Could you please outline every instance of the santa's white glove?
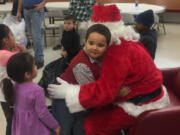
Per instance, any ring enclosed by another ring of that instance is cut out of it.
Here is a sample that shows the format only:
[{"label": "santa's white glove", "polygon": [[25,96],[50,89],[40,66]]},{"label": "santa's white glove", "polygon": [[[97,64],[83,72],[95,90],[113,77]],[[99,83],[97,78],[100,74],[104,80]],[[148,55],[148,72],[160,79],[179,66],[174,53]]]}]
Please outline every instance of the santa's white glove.
[{"label": "santa's white glove", "polygon": [[56,78],[58,79],[56,79],[59,84],[49,84],[47,90],[48,88],[48,92],[50,96],[50,98],[55,99],[65,99],[66,94],[68,89],[68,86],[70,86],[70,84],[63,80],[58,77]]},{"label": "santa's white glove", "polygon": [[77,112],[85,110],[87,110],[80,104],[79,99],[80,86],[78,85],[74,85],[70,84],[63,80],[58,77],[57,80],[57,81],[59,84],[60,85],[53,84],[49,84],[48,87],[48,91],[51,98],[56,99],[65,99],[67,107],[68,107],[71,113]]}]

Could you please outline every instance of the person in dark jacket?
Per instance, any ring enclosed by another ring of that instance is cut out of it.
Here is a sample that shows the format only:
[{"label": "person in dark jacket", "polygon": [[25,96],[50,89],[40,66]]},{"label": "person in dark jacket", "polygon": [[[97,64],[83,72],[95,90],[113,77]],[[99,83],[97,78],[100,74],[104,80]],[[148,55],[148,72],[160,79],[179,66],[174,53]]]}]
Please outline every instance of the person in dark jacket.
[{"label": "person in dark jacket", "polygon": [[[63,28],[61,30],[63,29],[64,30],[60,33],[62,33],[60,38],[61,40],[60,39],[60,44],[59,44],[54,47],[53,46],[53,50],[56,50],[61,49],[62,45],[62,42],[65,42],[63,41],[65,36],[66,38],[67,36],[67,32],[68,34],[71,30],[73,34],[74,33],[75,33],[77,26],[76,22],[76,18],[72,15],[69,14],[64,17],[64,21]],[[77,34],[79,36],[77,33],[76,36],[77,38]]]},{"label": "person in dark jacket", "polygon": [[140,40],[143,44],[146,49],[147,49],[150,54],[153,60],[154,58],[155,60],[155,56],[157,45],[157,31],[153,29],[151,29],[151,28],[154,23],[154,14],[152,10],[148,10],[144,12],[143,12],[138,15],[137,14],[136,21],[136,27],[135,27],[138,32],[139,32],[140,36]]},{"label": "person in dark jacket", "polygon": [[[59,77],[65,70],[68,66],[73,57],[75,57],[78,52],[79,52],[80,48],[80,39],[78,34],[74,28],[73,29],[68,31],[69,30],[64,30],[63,33],[61,43],[62,46],[61,51],[61,55],[62,57],[58,59],[53,61],[50,63],[44,68],[42,77],[39,82],[38,84],[42,87],[43,87],[45,91],[45,94],[48,98],[47,88],[48,84],[52,83],[55,84],[56,82],[56,77]],[[68,18],[72,18],[71,14],[70,16],[67,16],[66,19]]]},{"label": "person in dark jacket", "polygon": [[[67,52],[67,56],[69,63],[73,57],[79,52],[80,48],[80,39],[79,35],[76,31],[74,27],[71,31],[68,31],[64,30],[63,33],[61,43],[62,47],[61,51],[65,50]],[[63,56],[62,53],[61,55]]]}]

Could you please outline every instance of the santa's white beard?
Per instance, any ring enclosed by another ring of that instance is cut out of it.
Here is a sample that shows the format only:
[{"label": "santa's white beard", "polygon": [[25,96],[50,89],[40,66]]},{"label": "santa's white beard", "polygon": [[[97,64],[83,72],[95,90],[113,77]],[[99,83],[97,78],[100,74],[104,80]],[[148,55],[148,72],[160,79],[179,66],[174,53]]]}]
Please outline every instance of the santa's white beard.
[{"label": "santa's white beard", "polygon": [[137,42],[138,40],[139,42],[140,36],[137,32],[136,33],[133,27],[132,26],[128,26],[124,25],[124,22],[123,21],[115,22],[108,22],[110,23],[106,22],[107,23],[98,22],[96,23],[89,21],[88,27],[92,26],[94,24],[102,24],[109,28],[109,29],[111,33],[111,44],[113,43],[117,43],[115,44],[120,45],[121,43],[120,37],[121,38],[125,39],[124,40]]}]

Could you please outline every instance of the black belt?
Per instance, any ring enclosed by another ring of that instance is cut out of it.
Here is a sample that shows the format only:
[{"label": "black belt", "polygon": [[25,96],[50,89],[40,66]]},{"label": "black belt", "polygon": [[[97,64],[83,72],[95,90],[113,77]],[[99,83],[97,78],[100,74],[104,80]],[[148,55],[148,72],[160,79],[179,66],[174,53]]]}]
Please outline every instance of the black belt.
[{"label": "black belt", "polygon": [[159,88],[154,91],[150,93],[146,94],[142,94],[132,98],[127,101],[130,102],[136,105],[142,104],[147,102],[151,100],[160,95],[162,90],[160,89],[162,88]]},{"label": "black belt", "polygon": [[30,7],[24,7],[24,9],[29,10],[34,9],[36,7],[34,6]]}]

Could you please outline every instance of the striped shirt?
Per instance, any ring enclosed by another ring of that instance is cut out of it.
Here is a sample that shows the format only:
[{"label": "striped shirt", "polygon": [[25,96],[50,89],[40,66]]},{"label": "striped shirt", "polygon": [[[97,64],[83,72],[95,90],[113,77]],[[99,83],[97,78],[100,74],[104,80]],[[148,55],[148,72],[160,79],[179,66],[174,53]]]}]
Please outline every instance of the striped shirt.
[{"label": "striped shirt", "polygon": [[70,5],[69,11],[70,13],[71,14],[76,17],[76,18],[78,22],[89,21],[91,17],[93,10],[92,12],[92,7],[95,3],[96,4],[98,3],[94,0],[71,0]]}]

